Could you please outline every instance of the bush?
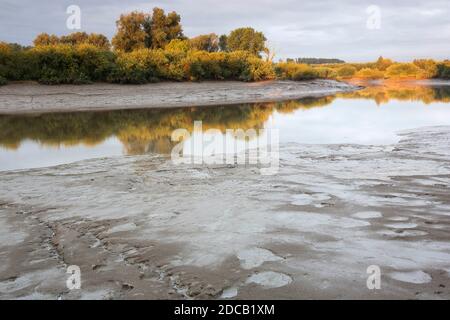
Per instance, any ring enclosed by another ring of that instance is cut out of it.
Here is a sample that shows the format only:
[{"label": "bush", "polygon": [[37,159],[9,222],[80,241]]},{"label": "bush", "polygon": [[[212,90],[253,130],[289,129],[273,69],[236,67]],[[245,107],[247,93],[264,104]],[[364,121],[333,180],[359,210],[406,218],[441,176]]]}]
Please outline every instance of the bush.
[{"label": "bush", "polygon": [[443,79],[450,79],[450,61],[446,61],[448,62],[441,63],[437,65],[437,77]]},{"label": "bush", "polygon": [[270,80],[275,78],[275,71],[271,62],[265,61],[255,56],[252,56],[247,59],[248,65],[248,73],[249,77],[243,80],[249,81],[253,81]]},{"label": "bush", "polygon": [[328,79],[336,79],[338,75],[336,71],[331,68],[327,67],[318,67],[314,69],[316,71],[319,78]]},{"label": "bush", "polygon": [[33,67],[29,78],[35,79],[44,84],[71,84],[89,83],[93,81],[105,81],[113,70],[115,61],[115,56],[112,52],[87,44],[83,44],[75,46],[58,44],[59,45],[39,46],[30,50]]},{"label": "bush", "polygon": [[225,79],[247,81],[251,81],[251,73],[249,69],[248,60],[251,56],[250,52],[244,51],[235,51],[227,53],[226,54],[222,72]]},{"label": "bush", "polygon": [[417,59],[413,61],[414,66],[415,65],[422,70],[422,73],[425,78],[432,78],[436,77],[438,71],[437,69],[437,65],[435,61],[431,59]]},{"label": "bush", "polygon": [[109,77],[108,80],[112,82],[124,83],[139,84],[150,82],[156,82],[165,75],[164,66],[169,62],[162,51],[162,50],[140,49],[127,53],[122,52],[118,55],[115,68]]},{"label": "bush", "polygon": [[350,65],[347,65],[342,67],[337,70],[337,74],[339,77],[346,78],[350,78],[354,76],[356,72],[357,71],[355,67]]},{"label": "bush", "polygon": [[283,62],[276,64],[275,71],[278,78],[286,80],[293,80],[297,81],[302,80],[307,80],[314,79],[320,77],[317,71],[311,67],[305,64],[299,64],[291,62]]},{"label": "bush", "polygon": [[389,78],[398,78],[396,79],[405,78],[421,78],[425,77],[425,75],[423,71],[413,63],[395,63],[386,69],[386,77]]},{"label": "bush", "polygon": [[16,46],[2,42],[0,42],[0,76],[6,79],[13,80],[21,80],[24,76],[29,65],[29,63],[26,59],[27,55],[25,50]]},{"label": "bush", "polygon": [[184,62],[186,66],[186,72],[187,78],[194,81],[199,80],[210,79],[219,80],[225,79],[225,74],[224,76],[223,69],[226,63],[225,60],[226,53],[211,53],[204,51],[194,51],[189,54]]},{"label": "bush", "polygon": [[378,69],[364,68],[360,70],[355,74],[356,79],[357,78],[372,80],[385,78],[384,77],[384,73]]},{"label": "bush", "polygon": [[5,79],[4,77],[0,75],[0,87],[2,85],[6,85],[7,83],[6,77]]}]

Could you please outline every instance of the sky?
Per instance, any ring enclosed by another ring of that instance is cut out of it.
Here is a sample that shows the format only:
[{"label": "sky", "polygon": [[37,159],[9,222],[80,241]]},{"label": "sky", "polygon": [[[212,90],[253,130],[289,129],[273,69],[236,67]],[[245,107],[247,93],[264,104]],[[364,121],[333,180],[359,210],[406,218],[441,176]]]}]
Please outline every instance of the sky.
[{"label": "sky", "polygon": [[[450,59],[450,0],[370,0],[314,0],[301,1],[297,0],[169,0],[164,1],[116,0],[0,0],[0,41],[4,41],[30,45],[35,36],[41,32],[61,35],[76,31],[81,31],[101,33],[111,38],[116,30],[115,22],[121,14],[135,10],[150,12],[155,5],[169,11],[175,11],[180,14],[184,32],[189,37],[207,33],[226,34],[235,28],[250,26],[265,34],[269,45],[276,53],[276,59],[303,57],[338,58],[347,61],[373,61],[380,55],[400,61],[407,61],[418,58]],[[81,10],[81,30],[71,30],[67,28],[66,21],[70,15],[65,12],[70,5],[78,5]]]}]

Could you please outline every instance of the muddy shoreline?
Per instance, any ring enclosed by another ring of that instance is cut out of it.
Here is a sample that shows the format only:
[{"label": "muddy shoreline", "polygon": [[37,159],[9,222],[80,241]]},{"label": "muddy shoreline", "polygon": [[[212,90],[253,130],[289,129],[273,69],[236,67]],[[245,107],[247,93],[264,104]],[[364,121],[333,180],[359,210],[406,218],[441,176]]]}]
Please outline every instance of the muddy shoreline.
[{"label": "muddy shoreline", "polygon": [[[450,127],[441,126],[411,130],[401,133],[401,141],[393,145],[304,145],[291,143],[280,146],[280,172],[272,176],[262,176],[257,167],[237,165],[174,166],[165,156],[149,155],[94,159],[53,167],[0,173],[0,258],[0,299],[254,299],[276,298],[281,299],[450,299],[450,196]],[[82,289],[70,290],[66,287],[68,265],[77,265],[81,268]],[[366,285],[367,267],[375,264],[381,268],[381,290],[369,290]]]},{"label": "muddy shoreline", "polygon": [[263,102],[270,102],[311,97],[320,97],[340,92],[358,90],[358,86],[332,80],[296,81],[269,81],[250,83],[230,81],[185,82],[181,83],[169,82],[140,85],[97,84],[87,85],[68,85],[48,86],[31,83],[15,83],[0,87],[0,114],[12,114],[85,111],[95,111],[125,109],[188,107],[193,107]]}]

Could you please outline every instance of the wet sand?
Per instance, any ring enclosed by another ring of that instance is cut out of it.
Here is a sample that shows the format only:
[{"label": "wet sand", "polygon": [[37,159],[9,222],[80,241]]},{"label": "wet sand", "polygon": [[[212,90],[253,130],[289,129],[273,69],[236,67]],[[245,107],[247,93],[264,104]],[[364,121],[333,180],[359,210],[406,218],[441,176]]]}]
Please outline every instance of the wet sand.
[{"label": "wet sand", "polygon": [[[450,127],[429,127],[402,132],[400,143],[385,146],[284,144],[280,146],[280,171],[274,176],[262,176],[257,167],[239,165],[175,166],[164,156],[148,155],[94,159],[55,167],[0,173],[0,258],[0,298],[92,299],[216,299],[220,298],[349,299],[450,299]],[[78,265],[81,269],[81,290],[68,290],[66,286],[68,265]],[[366,284],[370,264],[381,268],[381,290],[369,290]]]},{"label": "wet sand", "polygon": [[269,81],[250,83],[231,81],[183,82],[169,82],[141,85],[128,85],[106,84],[45,86],[33,83],[16,83],[0,87],[0,114],[38,113],[53,112],[65,112],[149,108],[165,108],[174,107],[223,105],[259,102],[269,102],[310,97],[319,97],[340,92],[358,90],[358,86],[330,80],[298,81]]}]

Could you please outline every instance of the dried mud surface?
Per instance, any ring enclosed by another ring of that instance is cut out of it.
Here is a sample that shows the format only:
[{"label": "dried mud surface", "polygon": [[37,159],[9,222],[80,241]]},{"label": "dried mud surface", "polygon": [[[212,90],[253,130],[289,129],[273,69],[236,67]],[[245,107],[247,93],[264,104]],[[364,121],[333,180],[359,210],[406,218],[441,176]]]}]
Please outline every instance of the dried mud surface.
[{"label": "dried mud surface", "polygon": [[[262,176],[257,167],[240,165],[176,166],[166,157],[151,155],[95,159],[54,167],[0,173],[0,299],[233,299],[237,298],[330,299],[356,298],[369,299],[450,299],[450,127],[429,127],[403,132],[400,143],[386,146],[285,144],[280,146],[280,169],[277,175]],[[68,265],[78,265],[81,269],[81,290],[69,290],[66,286]],[[378,265],[381,270],[381,290],[369,290],[366,285],[369,265]]]},{"label": "dried mud surface", "polygon": [[319,97],[340,92],[356,90],[360,87],[342,82],[329,80],[299,81],[269,81],[250,83],[231,81],[183,82],[166,82],[153,84],[139,85],[96,84],[88,85],[66,85],[48,86],[31,83],[15,83],[0,87],[0,114],[11,114],[57,112],[66,112],[104,110],[150,108],[165,108],[174,107],[223,105],[262,102],[269,102],[310,97]]}]

